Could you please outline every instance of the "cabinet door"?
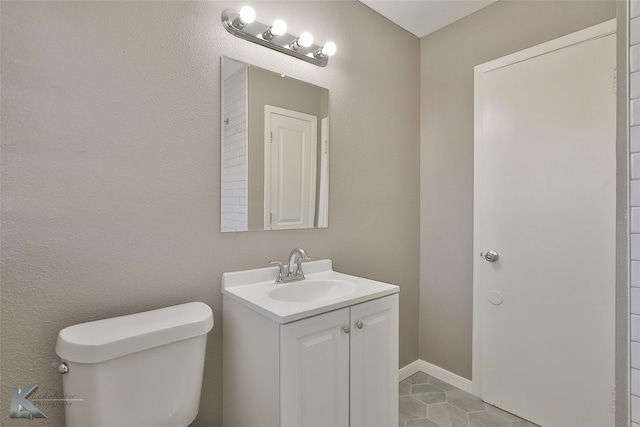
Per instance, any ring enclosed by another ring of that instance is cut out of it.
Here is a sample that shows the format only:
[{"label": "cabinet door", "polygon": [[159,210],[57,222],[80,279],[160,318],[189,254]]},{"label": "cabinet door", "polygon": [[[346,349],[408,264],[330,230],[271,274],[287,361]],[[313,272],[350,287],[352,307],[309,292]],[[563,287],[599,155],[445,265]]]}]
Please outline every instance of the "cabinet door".
[{"label": "cabinet door", "polygon": [[281,326],[281,357],[280,361],[281,383],[281,398],[280,403],[281,427],[349,427],[349,334],[342,329],[349,325],[349,309],[346,308]]},{"label": "cabinet door", "polygon": [[398,319],[398,294],[353,306],[351,310],[351,350],[350,373],[351,384],[350,398],[351,404],[350,427],[386,427],[397,426],[398,420]]}]

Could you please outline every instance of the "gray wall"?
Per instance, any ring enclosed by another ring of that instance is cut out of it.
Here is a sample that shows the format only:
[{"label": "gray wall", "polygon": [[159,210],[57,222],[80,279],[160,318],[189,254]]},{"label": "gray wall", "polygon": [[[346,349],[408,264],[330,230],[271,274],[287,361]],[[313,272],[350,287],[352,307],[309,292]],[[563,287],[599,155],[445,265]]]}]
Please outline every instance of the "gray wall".
[{"label": "gray wall", "polygon": [[612,1],[500,1],[441,30],[421,39],[421,191],[420,320],[420,355],[422,359],[471,380],[472,352],[472,268],[473,206],[473,67],[477,65],[616,17],[616,3]]},{"label": "gray wall", "polygon": [[[201,2],[3,2],[1,13],[2,63],[2,161],[1,418],[2,424],[63,426],[62,408],[44,408],[48,421],[8,420],[10,388],[38,383],[41,392],[61,393],[61,380],[50,364],[57,359],[54,349],[57,332],[68,325],[199,299],[214,308],[216,324],[209,336],[201,407],[196,426],[221,425],[222,344],[220,278],[222,272],[264,266],[268,260],[284,258],[294,246],[302,246],[316,259],[331,257],[337,270],[400,285],[400,365],[408,364],[418,358],[419,228],[419,40],[355,1],[325,2],[254,2],[258,17],[265,23],[282,16],[295,34],[308,28],[320,41],[334,39],[339,51],[323,69],[229,35],[219,21],[225,7],[239,8],[242,3]],[[330,229],[321,230],[237,233],[220,233],[220,55],[225,55],[328,88],[332,123]]]}]

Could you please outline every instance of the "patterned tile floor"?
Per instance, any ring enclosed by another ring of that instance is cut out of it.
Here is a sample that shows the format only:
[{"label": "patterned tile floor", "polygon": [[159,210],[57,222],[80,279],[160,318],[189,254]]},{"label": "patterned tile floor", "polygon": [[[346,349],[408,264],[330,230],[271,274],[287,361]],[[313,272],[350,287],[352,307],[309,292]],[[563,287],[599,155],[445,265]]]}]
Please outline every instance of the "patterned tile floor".
[{"label": "patterned tile floor", "polygon": [[479,398],[424,373],[419,372],[399,383],[399,427],[541,427],[485,403]]}]

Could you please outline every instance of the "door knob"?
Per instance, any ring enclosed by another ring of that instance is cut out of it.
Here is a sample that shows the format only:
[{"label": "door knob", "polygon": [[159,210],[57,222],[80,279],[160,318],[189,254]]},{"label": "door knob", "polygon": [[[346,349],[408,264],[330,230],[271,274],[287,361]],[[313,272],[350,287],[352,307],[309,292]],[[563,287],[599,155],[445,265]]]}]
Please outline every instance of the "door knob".
[{"label": "door knob", "polygon": [[355,323],[358,329],[362,329],[364,325],[364,323],[360,320],[359,320]]},{"label": "door knob", "polygon": [[486,261],[493,262],[497,261],[499,257],[498,253],[495,251],[491,250],[486,253],[484,257]]},{"label": "door knob", "polygon": [[344,325],[342,329],[343,329],[344,333],[348,333],[346,334],[350,333],[350,327],[348,325]]}]

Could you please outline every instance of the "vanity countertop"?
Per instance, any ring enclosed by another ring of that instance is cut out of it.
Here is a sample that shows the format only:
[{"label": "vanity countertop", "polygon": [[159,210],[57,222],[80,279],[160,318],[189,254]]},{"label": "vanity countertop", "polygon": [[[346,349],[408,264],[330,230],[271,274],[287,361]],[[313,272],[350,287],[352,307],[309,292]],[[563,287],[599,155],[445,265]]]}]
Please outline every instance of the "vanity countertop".
[{"label": "vanity countertop", "polygon": [[[333,271],[331,259],[322,260],[306,262],[303,265],[305,280],[279,284],[274,283],[279,269],[275,266],[243,271],[223,273],[222,278],[222,294],[281,324],[287,323],[400,292],[399,286]],[[304,293],[308,289],[315,295],[306,300]],[[320,290],[323,292],[312,292]],[[318,288],[314,289],[317,283]]]}]

